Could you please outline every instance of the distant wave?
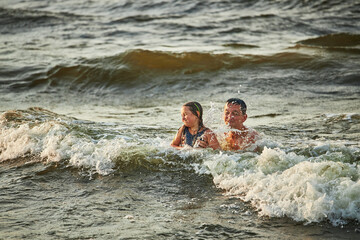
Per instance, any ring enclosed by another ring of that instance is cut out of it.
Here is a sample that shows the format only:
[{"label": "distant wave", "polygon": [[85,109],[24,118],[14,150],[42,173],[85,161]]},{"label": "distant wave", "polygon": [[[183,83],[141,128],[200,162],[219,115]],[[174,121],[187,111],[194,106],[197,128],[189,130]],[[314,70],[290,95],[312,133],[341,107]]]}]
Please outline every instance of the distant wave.
[{"label": "distant wave", "polygon": [[324,51],[331,53],[337,53],[344,54],[349,56],[354,55],[360,55],[360,34],[340,33],[335,34],[331,34],[318,37],[314,38],[306,39],[298,42],[295,46],[289,49],[299,49],[303,48],[306,49],[310,49]]},{"label": "distant wave", "polygon": [[125,75],[133,76],[146,75],[150,73],[157,74],[193,74],[201,72],[213,72],[225,69],[254,68],[265,66],[269,66],[285,68],[296,68],[316,70],[331,66],[331,63],[327,64],[316,56],[294,52],[283,52],[271,55],[234,55],[226,53],[222,54],[217,54],[202,52],[183,52],[179,53],[136,49],[138,50],[130,50],[118,55],[90,60],[84,62],[79,65],[73,66],[58,66],[49,71],[49,76],[54,76],[59,77],[63,75],[71,75],[80,79],[84,78],[87,73],[103,75],[103,79],[109,77],[112,79],[122,82],[121,78]]},{"label": "distant wave", "polygon": [[233,43],[229,43],[227,44],[223,44],[223,46],[233,48],[258,48],[259,46],[249,44]]},{"label": "distant wave", "polygon": [[[288,69],[319,70],[334,66],[333,60],[322,59],[315,55],[311,55],[293,51],[283,52],[271,55],[236,55],[225,53],[221,54],[217,54],[202,52],[182,52],[178,53],[170,52],[136,49],[112,56],[87,60],[83,60],[77,64],[73,65],[58,65],[53,67],[45,73],[40,73],[37,71],[33,74],[21,74],[26,79],[18,79],[17,81],[3,82],[8,84],[8,88],[13,91],[24,90],[46,86],[47,89],[64,88],[69,90],[84,91],[91,89],[104,89],[108,88],[117,89],[127,89],[146,85],[146,83],[153,83],[162,77],[161,84],[177,84],[172,81],[168,82],[164,77],[183,76],[200,73],[217,73],[223,70],[232,70],[237,69],[250,70],[263,68]],[[235,47],[240,46],[244,46],[236,43]]]},{"label": "distant wave", "polygon": [[0,33],[5,34],[15,33],[21,31],[29,31],[34,28],[48,26],[57,25],[61,25],[65,22],[70,22],[75,20],[73,19],[79,19],[88,20],[91,18],[88,16],[83,16],[70,13],[63,12],[59,13],[45,11],[41,11],[28,9],[19,9],[1,8],[0,6],[0,19],[1,17],[0,26]]},{"label": "distant wave", "polygon": [[344,33],[340,33],[336,34],[331,34],[314,38],[301,41],[297,42],[306,45],[316,46],[329,47],[353,47],[357,46],[360,47],[360,35],[356,34]]},{"label": "distant wave", "polygon": [[130,87],[144,82],[149,76],[169,74],[193,74],[201,72],[215,72],[224,69],[248,68],[259,67],[263,65],[271,65],[280,66],[284,68],[314,67],[314,64],[308,64],[312,61],[317,59],[309,55],[287,52],[277,54],[270,56],[249,55],[239,56],[228,54],[217,54],[194,52],[175,53],[144,50],[131,50],[119,55],[85,61],[77,65],[67,66],[56,66],[49,70],[46,75],[46,79],[33,79],[32,88],[45,82],[51,87],[66,86],[78,88],[89,87],[93,86],[96,87],[102,86],[103,87],[120,85],[123,87]]}]

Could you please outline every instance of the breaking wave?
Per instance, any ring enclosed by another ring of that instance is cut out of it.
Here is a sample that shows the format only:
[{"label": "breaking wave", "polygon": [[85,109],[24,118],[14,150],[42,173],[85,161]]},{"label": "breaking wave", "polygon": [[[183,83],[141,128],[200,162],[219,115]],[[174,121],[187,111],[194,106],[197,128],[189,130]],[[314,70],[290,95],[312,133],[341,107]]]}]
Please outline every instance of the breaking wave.
[{"label": "breaking wave", "polygon": [[41,108],[31,108],[26,110],[15,110],[4,112],[0,117],[0,162],[18,161],[27,157],[28,161],[38,161],[47,164],[60,163],[93,174],[107,175],[117,171],[124,172],[133,171],[140,168],[149,171],[166,171],[195,172],[212,176],[216,186],[224,190],[226,195],[236,197],[251,203],[260,215],[272,217],[288,217],[298,221],[307,223],[329,221],[335,226],[360,221],[360,168],[359,164],[360,150],[357,146],[335,141],[306,140],[301,149],[295,150],[288,146],[283,146],[265,139],[260,144],[264,149],[260,152],[235,152],[204,150],[186,150],[178,151],[169,147],[169,139],[156,137],[151,139],[135,138],[131,129],[120,128],[114,124],[108,124],[84,121],[57,114]]}]

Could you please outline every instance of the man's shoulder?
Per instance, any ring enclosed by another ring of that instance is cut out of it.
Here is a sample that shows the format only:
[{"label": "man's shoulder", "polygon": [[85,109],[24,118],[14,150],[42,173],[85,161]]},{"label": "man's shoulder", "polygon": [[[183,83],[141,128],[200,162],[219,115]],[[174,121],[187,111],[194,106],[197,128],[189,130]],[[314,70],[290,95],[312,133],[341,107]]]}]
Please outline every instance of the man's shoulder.
[{"label": "man's shoulder", "polygon": [[260,140],[260,135],[256,130],[252,128],[248,128],[248,139],[254,142],[258,140],[259,138]]}]

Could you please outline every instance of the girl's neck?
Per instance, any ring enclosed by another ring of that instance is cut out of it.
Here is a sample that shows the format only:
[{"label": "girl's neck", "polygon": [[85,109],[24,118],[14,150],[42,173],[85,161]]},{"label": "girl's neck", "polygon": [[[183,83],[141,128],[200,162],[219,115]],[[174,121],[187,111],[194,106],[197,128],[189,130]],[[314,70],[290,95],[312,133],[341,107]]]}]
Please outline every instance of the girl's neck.
[{"label": "girl's neck", "polygon": [[199,124],[195,124],[194,126],[190,127],[188,127],[191,134],[196,134],[200,129]]}]

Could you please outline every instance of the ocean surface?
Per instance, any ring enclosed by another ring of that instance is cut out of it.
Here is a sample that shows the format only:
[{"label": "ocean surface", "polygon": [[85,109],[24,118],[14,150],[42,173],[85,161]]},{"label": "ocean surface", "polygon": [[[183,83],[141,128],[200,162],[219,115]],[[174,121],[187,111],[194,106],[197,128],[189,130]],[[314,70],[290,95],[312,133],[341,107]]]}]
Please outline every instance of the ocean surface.
[{"label": "ocean surface", "polygon": [[[309,239],[360,239],[360,1],[356,0],[191,0],[60,0],[0,0],[0,239]],[[259,151],[225,151],[206,149],[189,149],[177,150],[170,147],[170,142],[181,125],[180,108],[187,101],[198,101],[203,105],[205,125],[213,130],[221,141],[227,129],[222,120],[223,104],[231,97],[242,98],[248,105],[248,119],[244,124],[260,132]]]}]

